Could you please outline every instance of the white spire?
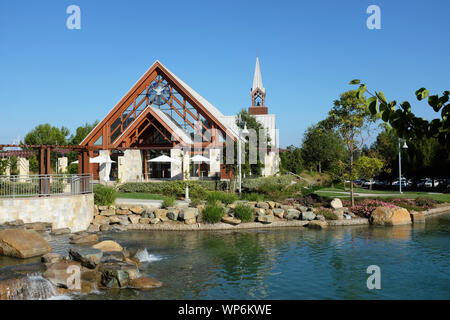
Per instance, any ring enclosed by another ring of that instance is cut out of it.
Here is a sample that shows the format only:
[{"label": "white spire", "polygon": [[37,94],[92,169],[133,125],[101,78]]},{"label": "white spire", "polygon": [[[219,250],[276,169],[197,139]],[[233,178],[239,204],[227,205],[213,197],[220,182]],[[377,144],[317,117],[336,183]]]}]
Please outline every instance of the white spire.
[{"label": "white spire", "polygon": [[265,92],[265,88],[263,86],[261,73],[260,69],[259,60],[257,56],[256,62],[254,76],[253,82],[253,86],[252,90],[254,90],[257,88],[261,89],[264,93]]}]

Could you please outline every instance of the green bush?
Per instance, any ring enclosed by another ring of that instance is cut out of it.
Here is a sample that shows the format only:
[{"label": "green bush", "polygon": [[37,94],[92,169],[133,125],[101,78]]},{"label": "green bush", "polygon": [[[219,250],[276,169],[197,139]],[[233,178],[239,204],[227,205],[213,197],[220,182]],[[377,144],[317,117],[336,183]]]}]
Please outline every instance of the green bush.
[{"label": "green bush", "polygon": [[165,198],[162,204],[162,207],[166,208],[171,207],[175,204],[175,198],[173,197],[165,197]]},{"label": "green bush", "polygon": [[241,197],[244,200],[260,202],[258,201],[264,201],[264,196],[263,194],[255,193],[243,193]]},{"label": "green bush", "polygon": [[219,201],[226,205],[229,204],[230,204],[237,200],[238,197],[235,194],[231,193],[221,192],[217,191],[215,192],[211,192],[207,195],[206,200],[207,198],[208,203],[214,203],[217,201]]},{"label": "green bush", "polygon": [[100,185],[96,185],[95,187],[94,185],[94,202],[96,205],[107,206],[112,205],[114,202],[117,196],[116,192],[113,188]]},{"label": "green bush", "polygon": [[248,222],[253,221],[253,210],[251,206],[244,204],[238,204],[235,208],[234,210],[235,216],[243,222]]},{"label": "green bush", "polygon": [[324,216],[326,220],[338,220],[338,216],[332,211],[332,209],[321,207],[320,207],[316,213],[318,215],[322,215]]},{"label": "green bush", "polygon": [[223,207],[215,203],[214,204],[210,203],[206,207],[202,214],[202,218],[204,222],[211,223],[216,223],[220,222],[225,212]]},{"label": "green bush", "polygon": [[[184,197],[185,193],[186,181],[168,181],[166,182],[147,182],[129,183],[125,183],[119,186],[118,189],[119,192],[128,193],[135,193],[133,192],[141,193],[162,194],[167,196],[180,197]],[[191,198],[197,198],[204,199],[209,191],[197,182],[189,181],[189,193]]]},{"label": "green bush", "polygon": [[202,199],[196,198],[191,198],[191,200],[190,205],[195,207],[196,206],[202,203]]},{"label": "green bush", "polygon": [[[248,191],[251,192],[260,191],[263,186],[270,185],[274,185],[289,186],[293,180],[293,177],[289,175],[285,175],[277,177],[277,176],[266,177],[243,179],[242,183],[242,187]],[[273,187],[268,187],[271,188],[275,188]]]},{"label": "green bush", "polygon": [[415,202],[416,205],[425,209],[427,209],[434,208],[436,205],[437,203],[438,202],[430,198],[424,197],[417,197],[414,202]]}]

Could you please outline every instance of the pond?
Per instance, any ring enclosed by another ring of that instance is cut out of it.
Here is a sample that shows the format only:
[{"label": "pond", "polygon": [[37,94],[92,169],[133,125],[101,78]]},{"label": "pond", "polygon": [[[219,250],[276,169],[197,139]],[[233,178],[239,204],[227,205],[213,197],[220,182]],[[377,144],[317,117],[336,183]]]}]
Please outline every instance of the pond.
[{"label": "pond", "polygon": [[[426,223],[412,226],[380,227],[338,227],[325,230],[310,230],[306,228],[294,228],[235,231],[195,232],[139,231],[103,234],[101,240],[113,239],[123,246],[144,249],[145,260],[140,267],[143,274],[164,282],[164,287],[145,292],[128,289],[98,292],[94,294],[70,296],[74,299],[287,299],[450,299],[450,213],[433,218],[427,219]],[[368,290],[366,283],[368,277],[367,266],[378,265],[381,271],[381,289]],[[67,236],[59,236],[50,241],[55,252],[67,254],[68,246]],[[0,267],[18,260],[0,257]]]}]

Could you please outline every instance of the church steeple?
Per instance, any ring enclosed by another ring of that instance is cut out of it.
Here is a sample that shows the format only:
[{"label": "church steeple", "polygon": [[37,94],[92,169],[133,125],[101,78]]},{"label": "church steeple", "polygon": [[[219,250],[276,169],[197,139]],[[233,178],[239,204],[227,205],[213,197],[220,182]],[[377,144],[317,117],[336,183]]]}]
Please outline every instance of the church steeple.
[{"label": "church steeple", "polygon": [[268,114],[268,109],[265,105],[265,89],[263,86],[259,60],[257,56],[256,61],[253,82],[253,86],[251,90],[251,106],[249,109],[249,113],[253,115],[258,114]]}]

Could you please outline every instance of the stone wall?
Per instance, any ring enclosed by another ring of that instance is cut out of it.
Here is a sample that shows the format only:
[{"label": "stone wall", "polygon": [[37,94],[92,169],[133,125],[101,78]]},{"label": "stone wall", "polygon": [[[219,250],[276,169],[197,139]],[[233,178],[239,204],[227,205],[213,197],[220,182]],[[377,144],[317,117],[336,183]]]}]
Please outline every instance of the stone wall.
[{"label": "stone wall", "polygon": [[221,149],[210,149],[209,152],[210,164],[209,173],[209,177],[215,177],[218,173],[220,177],[220,165],[221,161],[220,157],[221,153]]},{"label": "stone wall", "polygon": [[87,194],[85,195],[62,196],[48,197],[22,198],[18,199],[0,199],[0,224],[20,219],[25,223],[40,222],[47,222],[52,223],[52,229],[70,228],[72,232],[84,231],[88,228],[93,218],[94,212],[94,203],[93,194]]},{"label": "stone wall", "polygon": [[269,153],[265,155],[264,163],[264,167],[262,175],[265,176],[271,176],[276,174],[279,170],[279,166],[280,160],[279,156],[277,152],[270,151]]},{"label": "stone wall", "polygon": [[118,175],[120,182],[138,182],[143,181],[142,156],[140,150],[130,149],[124,151],[124,157],[118,157]]},{"label": "stone wall", "polygon": [[183,150],[181,149],[171,149],[170,152],[170,157],[173,159],[181,161],[179,162],[173,162],[169,165],[171,165],[171,178],[173,179],[177,179],[181,180],[183,179],[182,170]]}]

